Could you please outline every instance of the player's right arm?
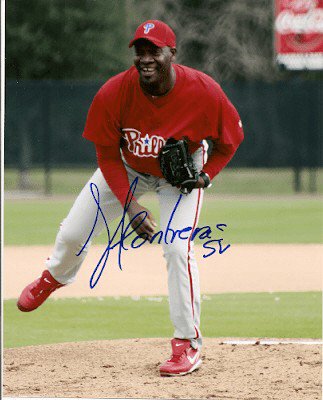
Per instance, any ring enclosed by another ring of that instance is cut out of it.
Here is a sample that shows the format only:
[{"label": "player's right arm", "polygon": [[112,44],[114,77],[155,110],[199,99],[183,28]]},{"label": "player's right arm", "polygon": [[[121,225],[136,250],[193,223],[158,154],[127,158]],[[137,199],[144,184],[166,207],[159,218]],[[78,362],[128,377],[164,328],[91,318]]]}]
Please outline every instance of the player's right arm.
[{"label": "player's right arm", "polygon": [[[88,113],[83,135],[87,139],[95,143],[98,165],[108,185],[123,207],[125,205],[130,186],[126,169],[122,160],[120,150],[121,130],[118,115],[117,101],[113,102],[108,99],[103,97],[102,88],[95,96]],[[130,221],[133,219],[131,224],[138,234],[146,233],[150,238],[154,231],[154,222],[151,213],[139,204],[135,198],[133,198],[127,211]],[[134,218],[140,211],[148,211],[148,216],[138,228],[136,228],[139,224],[138,218]]]}]

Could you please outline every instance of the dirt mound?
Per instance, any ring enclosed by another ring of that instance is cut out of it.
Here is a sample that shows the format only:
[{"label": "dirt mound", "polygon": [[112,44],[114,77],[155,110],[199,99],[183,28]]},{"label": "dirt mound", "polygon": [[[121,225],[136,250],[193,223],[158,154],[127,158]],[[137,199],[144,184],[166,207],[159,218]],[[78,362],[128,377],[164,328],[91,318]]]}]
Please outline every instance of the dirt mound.
[{"label": "dirt mound", "polygon": [[321,398],[321,348],[319,344],[309,345],[300,344],[246,345],[223,344],[221,339],[206,339],[204,340],[203,363],[200,369],[187,376],[172,378],[163,378],[159,376],[158,367],[170,354],[170,342],[165,339],[138,339],[69,343],[8,349],[4,349],[4,396],[59,397],[114,398],[128,398],[233,399],[261,400],[266,399],[276,400],[289,399],[315,400]]}]

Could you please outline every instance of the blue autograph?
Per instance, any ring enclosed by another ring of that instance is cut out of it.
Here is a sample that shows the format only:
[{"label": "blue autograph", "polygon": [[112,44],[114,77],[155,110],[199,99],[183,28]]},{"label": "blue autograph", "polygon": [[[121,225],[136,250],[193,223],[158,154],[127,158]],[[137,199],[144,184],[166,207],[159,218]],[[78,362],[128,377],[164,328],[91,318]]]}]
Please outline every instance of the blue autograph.
[{"label": "blue autograph", "polygon": [[[106,266],[110,253],[115,247],[119,246],[118,253],[118,261],[119,267],[122,271],[122,252],[128,250],[125,244],[125,240],[135,232],[131,225],[138,216],[142,216],[141,222],[136,225],[137,229],[144,221],[148,215],[147,211],[142,211],[133,217],[126,226],[125,221],[126,215],[130,205],[139,179],[135,178],[131,185],[128,193],[123,211],[122,217],[113,235],[111,235],[107,221],[103,211],[100,205],[100,195],[99,190],[96,184],[90,182],[90,190],[97,207],[96,216],[90,233],[86,241],[81,249],[75,256],[79,256],[86,247],[92,236],[100,215],[103,219],[108,238],[108,244],[93,272],[90,279],[90,286],[92,290],[97,284]],[[159,245],[163,239],[165,244],[173,243],[176,237],[182,240],[188,240],[192,241],[197,237],[201,240],[208,240],[203,243],[203,248],[211,251],[203,256],[204,259],[216,253],[216,246],[218,246],[218,253],[222,255],[231,245],[229,244],[224,247],[222,245],[223,238],[219,239],[213,239],[211,235],[212,231],[211,227],[207,225],[202,227],[196,227],[193,232],[190,226],[184,228],[180,230],[175,230],[170,227],[175,213],[181,200],[183,195],[180,194],[177,202],[172,212],[165,231],[158,231],[149,239],[147,234],[137,235],[131,242],[131,248],[135,249],[139,248],[147,241],[152,244],[156,240]],[[227,224],[217,224],[216,229],[223,232]],[[115,241],[118,232],[120,232],[119,240]]]}]

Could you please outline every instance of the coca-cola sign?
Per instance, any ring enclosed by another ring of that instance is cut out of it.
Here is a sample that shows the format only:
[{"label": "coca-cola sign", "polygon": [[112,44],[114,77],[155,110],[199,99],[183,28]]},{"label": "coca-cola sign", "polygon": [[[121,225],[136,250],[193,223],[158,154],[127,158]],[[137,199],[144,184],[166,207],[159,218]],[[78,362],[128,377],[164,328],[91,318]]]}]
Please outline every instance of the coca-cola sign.
[{"label": "coca-cola sign", "polygon": [[323,0],[276,0],[275,5],[275,44],[277,56],[277,61],[290,69],[323,69]]}]

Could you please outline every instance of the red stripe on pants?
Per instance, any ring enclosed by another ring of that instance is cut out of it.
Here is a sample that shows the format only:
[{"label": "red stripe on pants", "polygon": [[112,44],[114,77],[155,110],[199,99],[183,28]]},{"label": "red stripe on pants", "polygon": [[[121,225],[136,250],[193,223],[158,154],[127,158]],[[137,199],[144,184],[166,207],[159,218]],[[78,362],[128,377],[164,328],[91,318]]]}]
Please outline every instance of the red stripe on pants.
[{"label": "red stripe on pants", "polygon": [[[190,283],[191,304],[192,308],[193,318],[194,320],[194,294],[192,276],[191,271],[190,260],[190,256],[189,256],[191,245],[190,247],[191,239],[192,235],[195,229],[197,223],[199,207],[201,193],[201,189],[198,189],[198,197],[196,210],[195,217],[193,225],[191,234],[189,238],[188,245],[188,261],[187,259],[188,265],[188,271]],[[197,329],[194,324],[194,326],[196,334],[196,338],[198,338],[199,334]]]}]

